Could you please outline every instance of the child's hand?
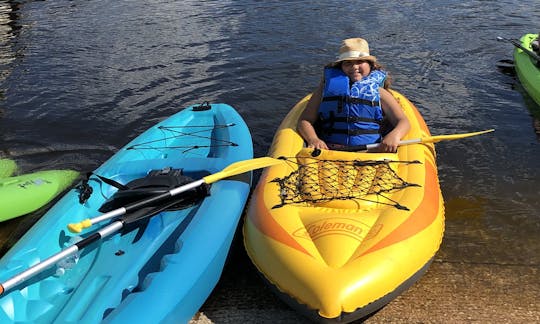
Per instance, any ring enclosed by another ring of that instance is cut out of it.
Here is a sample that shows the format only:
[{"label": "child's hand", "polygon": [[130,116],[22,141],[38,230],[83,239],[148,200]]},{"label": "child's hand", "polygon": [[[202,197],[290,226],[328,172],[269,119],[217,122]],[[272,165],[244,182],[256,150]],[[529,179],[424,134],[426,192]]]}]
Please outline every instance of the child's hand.
[{"label": "child's hand", "polygon": [[318,138],[314,138],[316,139],[311,139],[308,141],[307,142],[307,146],[308,148],[323,149],[328,150],[328,147],[326,143],[322,140]]},{"label": "child's hand", "polygon": [[390,153],[394,153],[396,152],[400,142],[400,137],[391,133],[384,137],[377,151],[379,152]]}]

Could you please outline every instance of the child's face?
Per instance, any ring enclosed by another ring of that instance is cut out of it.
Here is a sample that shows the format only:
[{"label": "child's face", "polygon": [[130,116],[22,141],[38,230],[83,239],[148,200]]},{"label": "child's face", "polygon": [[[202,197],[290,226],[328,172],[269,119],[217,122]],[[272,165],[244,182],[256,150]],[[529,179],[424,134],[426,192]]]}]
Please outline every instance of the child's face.
[{"label": "child's face", "polygon": [[354,60],[350,61],[343,61],[341,65],[342,70],[353,82],[361,80],[365,76],[369,75],[371,69],[370,65],[368,61],[360,60]]}]

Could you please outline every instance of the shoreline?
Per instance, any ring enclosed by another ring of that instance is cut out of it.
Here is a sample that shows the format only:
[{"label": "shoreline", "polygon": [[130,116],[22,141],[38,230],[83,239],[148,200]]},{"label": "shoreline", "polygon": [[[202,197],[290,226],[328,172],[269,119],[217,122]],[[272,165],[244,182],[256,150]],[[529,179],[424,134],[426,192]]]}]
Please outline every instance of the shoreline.
[{"label": "shoreline", "polygon": [[[539,266],[533,264],[529,265],[491,264],[460,262],[451,262],[440,260],[435,260],[424,276],[414,285],[364,322],[368,324],[385,323],[444,323],[451,319],[453,323],[531,323],[540,321],[540,306],[537,302],[540,296]],[[261,282],[252,281],[253,275],[238,281],[230,277],[238,265],[230,265],[215,290],[200,310],[189,323],[194,324],[229,323],[297,323],[301,324],[310,322],[294,311],[270,292],[269,288],[264,286],[261,279],[254,277]]]}]

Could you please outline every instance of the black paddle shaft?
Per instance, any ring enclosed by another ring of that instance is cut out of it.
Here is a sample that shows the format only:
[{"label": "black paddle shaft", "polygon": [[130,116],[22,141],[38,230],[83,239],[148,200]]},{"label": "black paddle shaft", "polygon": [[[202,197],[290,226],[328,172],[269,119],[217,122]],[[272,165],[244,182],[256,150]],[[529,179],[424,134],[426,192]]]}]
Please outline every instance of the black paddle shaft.
[{"label": "black paddle shaft", "polygon": [[521,43],[515,40],[499,37],[499,39],[504,40],[505,40],[511,43],[516,47],[520,48],[521,49],[532,58],[535,60],[537,65],[540,64],[540,56],[535,53],[529,49],[524,47]]}]

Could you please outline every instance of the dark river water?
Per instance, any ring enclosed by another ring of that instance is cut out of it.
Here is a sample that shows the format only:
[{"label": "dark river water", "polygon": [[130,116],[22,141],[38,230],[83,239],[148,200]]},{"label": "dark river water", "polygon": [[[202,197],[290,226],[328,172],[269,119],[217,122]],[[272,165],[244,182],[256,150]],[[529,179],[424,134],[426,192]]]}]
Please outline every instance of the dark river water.
[{"label": "dark river water", "polygon": [[[298,100],[316,87],[324,64],[332,60],[342,39],[361,36],[369,41],[371,51],[393,76],[393,87],[416,104],[434,135],[467,132],[493,128],[497,131],[488,135],[437,144],[439,176],[446,205],[447,229],[441,249],[436,257],[439,261],[540,267],[540,146],[530,111],[539,108],[523,90],[512,68],[512,44],[497,41],[495,37],[518,38],[527,33],[540,32],[540,5],[538,0],[458,1],[443,0],[427,1],[410,0],[365,2],[357,1],[257,1],[253,0],[181,1],[162,0],[144,1],[0,1],[0,157],[16,159],[21,173],[57,168],[68,168],[83,172],[93,170],[131,139],[158,121],[189,105],[205,101],[229,103],[240,112],[251,128],[256,157],[265,155],[278,125],[288,111]],[[4,243],[3,251],[41,215],[42,211],[0,225]],[[242,256],[241,239],[237,240],[232,252]]]}]

